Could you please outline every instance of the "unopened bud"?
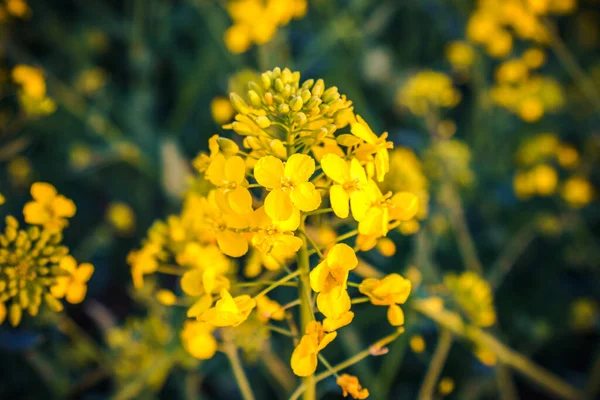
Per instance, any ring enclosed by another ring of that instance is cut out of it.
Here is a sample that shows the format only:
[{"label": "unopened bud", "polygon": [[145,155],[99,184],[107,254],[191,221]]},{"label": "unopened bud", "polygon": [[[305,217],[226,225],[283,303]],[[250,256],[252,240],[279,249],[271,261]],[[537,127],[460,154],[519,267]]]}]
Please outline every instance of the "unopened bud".
[{"label": "unopened bud", "polygon": [[233,106],[236,111],[241,114],[244,115],[248,114],[250,110],[248,106],[244,100],[237,94],[235,93],[231,93],[230,95],[230,99]]}]

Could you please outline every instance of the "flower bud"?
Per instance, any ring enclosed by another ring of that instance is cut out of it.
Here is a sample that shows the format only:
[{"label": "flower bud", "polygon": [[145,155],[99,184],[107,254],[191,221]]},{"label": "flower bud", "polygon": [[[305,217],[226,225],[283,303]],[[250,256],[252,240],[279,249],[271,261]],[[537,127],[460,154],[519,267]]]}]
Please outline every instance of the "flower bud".
[{"label": "flower bud", "polygon": [[314,96],[321,97],[322,93],[323,95],[325,84],[324,86],[324,81],[321,79],[319,79],[315,84],[312,89],[312,95]]},{"label": "flower bud", "polygon": [[262,76],[261,77],[262,85],[265,90],[268,90],[271,86],[272,82],[268,74],[264,73],[260,75]]},{"label": "flower bud", "polygon": [[284,103],[285,104],[281,104],[278,109],[279,113],[284,114],[288,114],[290,111],[290,107],[288,105]]},{"label": "flower bud", "polygon": [[244,115],[248,114],[250,110],[248,106],[244,100],[238,95],[235,93],[231,93],[230,95],[230,99],[233,106],[236,111],[241,114]]},{"label": "flower bud", "polygon": [[258,116],[255,121],[257,125],[261,128],[265,129],[271,126],[271,121],[265,116]]},{"label": "flower bud", "polygon": [[260,97],[256,91],[252,90],[248,91],[248,97],[252,106],[258,108],[262,106],[262,101]]},{"label": "flower bud", "polygon": [[301,97],[297,96],[293,98],[290,103],[290,106],[293,111],[299,111],[302,109],[303,105],[303,101]]},{"label": "flower bud", "polygon": [[287,155],[287,151],[285,147],[282,142],[278,139],[273,139],[269,144],[269,146],[273,154],[279,158],[284,159],[285,159]]},{"label": "flower bud", "polygon": [[218,137],[220,138],[217,138],[217,144],[218,142],[220,148],[223,152],[224,153],[229,156],[237,154],[239,151],[239,147],[233,140],[226,138],[222,137]]}]

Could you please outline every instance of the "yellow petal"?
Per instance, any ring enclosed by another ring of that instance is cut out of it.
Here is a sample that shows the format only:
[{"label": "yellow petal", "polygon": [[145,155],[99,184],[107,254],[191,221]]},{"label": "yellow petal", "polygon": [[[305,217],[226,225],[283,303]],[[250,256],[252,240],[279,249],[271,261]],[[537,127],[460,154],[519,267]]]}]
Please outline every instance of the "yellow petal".
[{"label": "yellow petal", "polygon": [[289,196],[294,204],[302,211],[307,212],[315,210],[320,206],[321,202],[321,197],[319,192],[318,192],[313,184],[309,182],[305,182],[295,186],[293,190],[291,191]]},{"label": "yellow petal", "polygon": [[59,263],[60,268],[72,274],[74,273],[77,267],[77,262],[73,256],[69,255],[62,258]]},{"label": "yellow petal", "polygon": [[313,174],[315,170],[315,162],[313,158],[307,155],[301,154],[293,154],[287,161],[285,165],[284,175],[291,178],[297,183],[306,182]]},{"label": "yellow petal", "polygon": [[254,168],[254,176],[257,182],[262,186],[269,189],[278,188],[281,186],[281,179],[284,175],[284,166],[282,161],[275,157],[271,156],[264,156],[258,160]]},{"label": "yellow petal", "polygon": [[404,315],[403,311],[398,305],[394,304],[393,304],[388,308],[387,315],[388,320],[392,326],[400,326],[404,324]]},{"label": "yellow petal", "polygon": [[383,236],[382,228],[383,212],[380,208],[372,207],[368,211],[364,217],[359,221],[358,229],[360,234],[365,235],[372,235]]},{"label": "yellow petal", "polygon": [[248,249],[248,243],[246,239],[241,235],[231,231],[222,231],[217,234],[217,243],[221,251],[225,254],[232,257],[240,257],[247,253]]},{"label": "yellow petal", "polygon": [[313,291],[318,292],[322,291],[324,289],[327,277],[329,273],[329,269],[327,267],[326,262],[322,262],[316,266],[310,273],[309,278],[310,276],[310,285]]},{"label": "yellow petal", "polygon": [[205,294],[188,309],[187,313],[187,317],[194,318],[198,317],[208,309],[212,306],[212,298],[210,294]]},{"label": "yellow petal", "polygon": [[316,371],[317,363],[317,351],[315,340],[310,336],[306,335],[302,337],[300,342],[296,347],[293,352],[290,363],[294,374],[303,377],[312,375]]},{"label": "yellow petal", "polygon": [[295,231],[299,227],[300,223],[300,212],[297,207],[293,207],[292,215],[289,219],[282,221],[272,221],[273,225],[281,232]]},{"label": "yellow petal", "polygon": [[341,185],[351,180],[350,170],[346,161],[342,158],[335,154],[331,153],[324,156],[321,161],[321,166],[326,175],[330,178],[335,182]]},{"label": "yellow petal", "polygon": [[223,185],[224,181],[226,180],[224,171],[226,162],[225,156],[222,154],[217,154],[212,160],[209,165],[206,171],[205,175],[208,180],[215,186],[219,186]]},{"label": "yellow petal", "polygon": [[252,197],[248,189],[242,186],[238,186],[232,190],[228,190],[226,193],[227,202],[233,211],[238,214],[244,214],[248,213],[252,211]]},{"label": "yellow petal", "polygon": [[412,219],[416,214],[418,210],[419,201],[418,197],[414,194],[409,192],[401,192],[394,195],[391,200],[395,207],[392,213],[391,217],[402,221],[406,221]]},{"label": "yellow petal", "polygon": [[389,171],[389,154],[387,148],[382,148],[377,151],[375,159],[375,164],[376,174],[378,182],[382,182],[385,176]]},{"label": "yellow petal", "polygon": [[351,133],[360,138],[369,144],[373,144],[377,141],[377,137],[372,131],[366,122],[358,115],[356,115],[358,122],[351,124]]},{"label": "yellow petal", "polygon": [[183,292],[191,296],[199,296],[205,293],[203,282],[203,272],[199,270],[192,270],[186,272],[182,277],[180,283]]},{"label": "yellow petal", "polygon": [[82,302],[87,292],[87,285],[75,282],[72,282],[69,286],[66,295],[66,299],[69,303],[74,304],[78,304]]},{"label": "yellow petal", "polygon": [[265,199],[264,204],[266,214],[273,220],[278,221],[284,221],[289,219],[292,217],[293,209],[293,205],[289,195],[280,189],[275,189],[270,192]]},{"label": "yellow petal", "polygon": [[37,182],[32,185],[30,191],[33,198],[37,201],[44,204],[49,204],[53,200],[57,193],[55,188],[51,185],[47,183],[41,182]]},{"label": "yellow petal", "polygon": [[244,160],[238,156],[233,156],[226,161],[224,170],[225,178],[228,182],[232,182],[240,184],[244,181],[245,177],[246,168]]},{"label": "yellow petal", "polygon": [[333,246],[327,255],[327,262],[330,267],[334,266],[348,270],[354,269],[358,264],[358,260],[354,251],[351,247],[343,243],[340,243]]},{"label": "yellow petal", "polygon": [[72,200],[68,199],[61,195],[54,197],[52,202],[51,207],[55,214],[60,217],[64,217],[69,218],[75,216],[76,209],[75,205]]},{"label": "yellow petal", "polygon": [[352,180],[356,180],[360,181],[358,182],[363,184],[367,182],[367,178],[366,173],[363,167],[361,166],[359,161],[355,158],[354,157],[351,161],[350,168],[350,176]]},{"label": "yellow petal", "polygon": [[349,211],[349,197],[345,189],[341,185],[335,184],[330,189],[330,202],[334,212],[338,217],[343,219],[348,217]]},{"label": "yellow petal", "polygon": [[350,196],[350,204],[353,218],[358,222],[364,219],[372,204],[368,194],[362,191],[354,191]]},{"label": "yellow petal", "polygon": [[39,225],[44,224],[50,220],[51,214],[43,204],[36,202],[28,202],[23,209],[24,218],[26,223],[33,224],[37,224]]},{"label": "yellow petal", "polygon": [[86,263],[82,263],[77,269],[74,274],[74,279],[80,283],[84,283],[88,282],[92,275],[94,271],[94,267],[92,264]]}]

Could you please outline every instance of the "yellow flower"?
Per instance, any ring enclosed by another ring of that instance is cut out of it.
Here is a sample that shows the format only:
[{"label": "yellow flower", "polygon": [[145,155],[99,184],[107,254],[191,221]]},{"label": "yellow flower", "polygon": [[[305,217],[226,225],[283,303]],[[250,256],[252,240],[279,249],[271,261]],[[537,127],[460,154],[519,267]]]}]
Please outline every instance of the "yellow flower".
[{"label": "yellow flower", "polygon": [[353,249],[345,244],[341,243],[335,245],[327,254],[325,259],[314,268],[310,273],[310,286],[316,292],[329,292],[336,288],[346,289],[349,271],[355,268],[358,264],[358,260]]},{"label": "yellow flower", "polygon": [[452,67],[458,70],[464,70],[468,68],[473,64],[475,56],[474,50],[471,45],[464,41],[453,41],[446,46],[446,56]]},{"label": "yellow flower", "polygon": [[410,347],[413,352],[418,353],[422,353],[425,349],[426,346],[424,338],[420,335],[414,335],[410,337],[409,342]]},{"label": "yellow flower", "polygon": [[304,242],[301,238],[294,236],[293,232],[297,229],[300,223],[300,212],[295,208],[290,218],[285,221],[272,221],[267,215],[263,206],[256,210],[254,217],[258,220],[255,227],[259,230],[252,238],[252,245],[261,251],[265,256],[271,256],[277,263],[279,270],[279,263],[285,262],[296,254]]},{"label": "yellow flower", "polygon": [[351,123],[351,131],[353,135],[363,140],[365,143],[360,145],[357,151],[357,154],[375,154],[374,166],[375,166],[376,177],[379,182],[382,182],[385,176],[389,171],[389,154],[388,150],[393,148],[393,143],[386,140],[389,133],[385,132],[379,137],[374,133],[364,119],[358,115],[356,115],[357,122]]},{"label": "yellow flower", "polygon": [[254,175],[257,182],[270,191],[264,201],[265,211],[270,218],[276,221],[288,220],[291,216],[295,207],[305,212],[313,211],[321,205],[321,197],[313,184],[308,181],[315,171],[315,160],[309,156],[301,154],[293,154],[285,164],[278,158],[271,156],[266,156],[259,159],[254,169]]},{"label": "yellow flower", "polygon": [[398,274],[393,273],[380,280],[373,278],[364,279],[358,288],[360,292],[368,296],[374,305],[385,305],[402,304],[406,302],[411,290],[411,282]]},{"label": "yellow flower", "polygon": [[24,217],[26,222],[35,225],[42,225],[46,228],[51,230],[60,231],[68,224],[67,219],[72,217],[76,211],[75,204],[69,199],[62,195],[58,195],[56,189],[51,185],[47,183],[37,182],[31,186],[31,194],[34,200],[26,204],[23,210]]},{"label": "yellow flower", "polygon": [[16,65],[12,71],[12,80],[21,86],[22,93],[33,99],[41,100],[46,96],[46,85],[44,80],[42,71],[37,68],[25,65]]},{"label": "yellow flower", "polygon": [[25,18],[28,17],[31,11],[29,5],[23,0],[6,0],[6,9],[8,13],[17,17]]},{"label": "yellow flower", "polygon": [[410,192],[400,192],[392,195],[391,191],[384,196],[373,181],[369,181],[369,183],[365,189],[366,196],[362,196],[356,200],[362,200],[362,204],[357,201],[353,204],[353,210],[359,223],[358,225],[359,233],[363,235],[385,236],[389,230],[389,223],[392,221],[407,221],[413,218],[418,211],[419,203],[418,197],[414,194]]},{"label": "yellow flower", "polygon": [[207,323],[196,321],[185,321],[184,326],[180,334],[181,340],[184,348],[189,354],[198,359],[205,360],[213,357],[217,350],[217,342],[212,333],[215,328],[211,325]]},{"label": "yellow flower", "polygon": [[377,248],[382,255],[386,257],[390,257],[394,255],[396,252],[396,246],[394,242],[390,239],[385,237],[380,239],[377,242]]},{"label": "yellow flower", "polygon": [[244,187],[245,181],[246,166],[244,160],[238,156],[233,156],[226,159],[223,154],[217,154],[212,160],[206,172],[206,178],[219,189],[215,192],[217,202],[226,213],[232,211],[238,214],[245,214],[252,211],[252,197],[248,189]]},{"label": "yellow flower", "polygon": [[88,263],[83,263],[77,266],[77,261],[71,256],[67,256],[62,258],[59,264],[59,267],[68,273],[68,276],[59,276],[56,281],[56,284],[50,288],[52,295],[57,298],[61,298],[65,297],[68,302],[72,304],[78,304],[83,300],[87,292],[87,283],[91,277],[94,271],[94,266]]},{"label": "yellow flower", "polygon": [[388,307],[387,316],[388,320],[392,326],[402,326],[404,323],[404,313],[402,309],[397,305],[393,304]]},{"label": "yellow flower", "polygon": [[355,399],[366,399],[369,395],[369,391],[361,386],[357,377],[347,374],[342,374],[337,378],[336,382],[342,389],[344,397],[351,396]]},{"label": "yellow flower", "polygon": [[[359,197],[367,195],[360,189],[368,184],[368,180],[365,171],[357,159],[353,158],[349,166],[346,161],[336,154],[327,154],[322,158],[321,163],[322,168],[326,175],[335,182],[330,189],[330,202],[335,214],[341,218],[346,218],[349,213],[349,204],[365,204],[365,199]],[[353,210],[353,216],[356,220],[356,216]]]},{"label": "yellow flower", "polygon": [[121,202],[113,202],[109,204],[108,209],[106,213],[106,217],[110,223],[116,230],[119,233],[124,235],[131,234],[135,228],[135,215],[133,209],[128,204]]},{"label": "yellow flower", "polygon": [[318,363],[317,359],[318,353],[336,338],[337,332],[326,333],[320,322],[312,321],[306,325],[305,333],[296,347],[293,352],[290,363],[293,371],[297,376],[305,377],[314,374]]},{"label": "yellow flower", "polygon": [[351,301],[347,291],[339,287],[338,289],[327,292],[322,292],[317,295],[317,306],[320,312],[326,317],[323,323],[324,330],[330,332],[334,331],[351,323],[355,314],[350,311],[351,305]]},{"label": "yellow flower", "polygon": [[156,271],[158,267],[158,262],[157,258],[162,251],[160,244],[150,242],[145,245],[139,250],[130,252],[127,258],[127,262],[131,267],[131,271],[134,287],[139,288],[143,287],[143,276],[150,274]]},{"label": "yellow flower", "polygon": [[215,326],[222,327],[230,326],[234,327],[239,325],[247,319],[250,313],[256,305],[256,301],[248,295],[237,296],[233,298],[226,288],[220,290],[221,299],[216,302],[215,306],[204,312],[200,317],[201,320],[209,323]]},{"label": "yellow flower", "polygon": [[177,303],[177,298],[175,294],[171,291],[166,289],[161,289],[157,291],[156,296],[157,300],[162,304],[166,306],[171,306]]},{"label": "yellow flower", "polygon": [[455,384],[453,379],[448,377],[445,377],[440,380],[439,384],[438,389],[441,395],[444,396],[449,395],[454,390]]},{"label": "yellow flower", "polygon": [[563,185],[561,192],[561,197],[573,208],[580,208],[585,206],[593,200],[594,196],[594,189],[588,180],[582,177],[575,176],[568,179]]},{"label": "yellow flower", "polygon": [[211,102],[210,106],[213,119],[218,125],[221,125],[231,121],[234,115],[234,110],[228,98],[224,97],[215,97]]},{"label": "yellow flower", "polygon": [[5,197],[0,192],[0,205],[3,205],[6,201]]},{"label": "yellow flower", "polygon": [[467,271],[458,276],[450,273],[443,278],[446,285],[451,291],[457,303],[469,318],[476,324],[483,327],[488,327],[493,325],[496,321],[496,315],[493,302],[492,290],[488,282],[472,271]]},{"label": "yellow flower", "polygon": [[276,320],[283,320],[285,317],[285,311],[279,303],[275,301],[270,299],[266,296],[261,296],[256,299],[257,314],[259,318],[262,322],[266,322],[271,319]]}]

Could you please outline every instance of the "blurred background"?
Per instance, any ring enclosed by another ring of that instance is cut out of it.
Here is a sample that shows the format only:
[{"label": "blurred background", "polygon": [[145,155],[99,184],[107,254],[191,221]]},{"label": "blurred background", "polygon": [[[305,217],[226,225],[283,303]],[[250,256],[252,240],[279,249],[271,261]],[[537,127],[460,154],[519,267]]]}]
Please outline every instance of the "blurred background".
[{"label": "blurred background", "polygon": [[[127,254],[139,246],[153,222],[180,211],[185,190],[194,183],[192,161],[200,151],[208,151],[208,139],[234,116],[227,96],[232,90],[243,94],[247,83],[277,65],[301,72],[303,79],[321,78],[348,96],[376,133],[387,131],[395,144],[390,185],[420,192],[425,212],[364,258],[385,273],[400,271],[422,283],[419,296],[426,297],[453,288],[466,265],[476,265],[490,285],[497,321],[496,338],[584,392],[588,399],[597,398],[600,388],[599,304],[600,214],[596,201],[600,147],[600,3],[596,0],[278,0],[59,0],[1,0],[0,5],[0,186],[2,215],[21,216],[32,182],[49,182],[78,206],[63,239],[77,260],[96,266],[82,304],[65,307],[64,317],[27,318],[16,328],[0,325],[0,399],[75,398],[170,398],[239,399],[226,358],[216,357],[200,366],[180,354],[175,316],[167,315],[151,294],[133,291]],[[388,356],[368,359],[354,369],[375,399],[415,399],[438,341],[434,322],[407,312],[405,333],[391,347]],[[464,342],[454,342],[444,366],[435,396],[453,398],[498,398],[495,356]],[[285,398],[295,386],[290,377],[269,378],[277,361],[258,356],[259,348],[244,355],[257,399]],[[380,337],[376,317],[358,320],[335,347],[341,361]],[[554,398],[516,373],[510,379],[513,398]],[[321,398],[342,398],[334,379],[318,385]],[[444,289],[428,282],[431,271],[448,276]],[[280,357],[286,365],[289,352]]]}]

